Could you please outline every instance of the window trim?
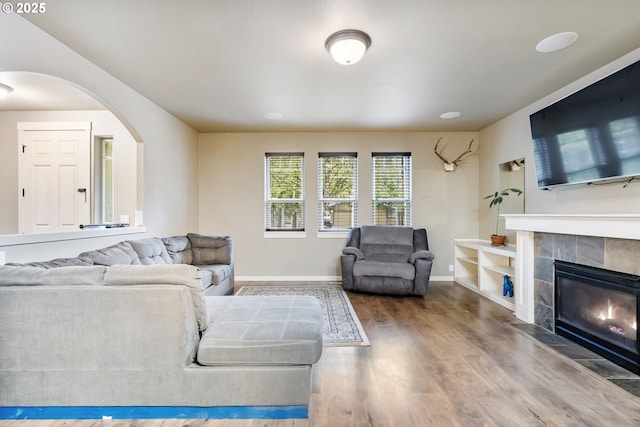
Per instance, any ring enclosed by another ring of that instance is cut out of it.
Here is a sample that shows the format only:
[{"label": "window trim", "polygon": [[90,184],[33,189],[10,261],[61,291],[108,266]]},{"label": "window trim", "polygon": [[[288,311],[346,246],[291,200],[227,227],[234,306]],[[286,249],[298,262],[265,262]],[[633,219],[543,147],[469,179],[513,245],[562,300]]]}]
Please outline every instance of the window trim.
[{"label": "window trim", "polygon": [[[296,233],[300,234],[305,232],[306,219],[305,204],[305,163],[304,152],[266,152],[264,158],[264,219],[263,228],[264,234],[273,234],[273,238],[277,236],[274,233]],[[300,166],[300,198],[290,198],[274,199],[270,198],[270,166],[269,159],[275,157],[301,157]],[[299,203],[301,207],[300,218],[301,216],[302,227],[290,228],[275,228],[270,226],[269,222],[270,218],[269,209],[271,203]]]},{"label": "window trim", "polygon": [[[114,200],[115,176],[115,163],[113,153],[114,143],[113,138],[101,138],[101,153],[102,157],[101,162],[101,204],[100,202],[102,223],[115,223],[115,205]],[[111,155],[107,156],[107,144],[111,145]],[[108,170],[109,170],[111,177],[109,181],[107,175]],[[107,212],[107,207],[110,206],[110,212]],[[111,200],[107,200],[107,196],[111,196]],[[111,163],[109,167],[108,163],[109,159]],[[110,215],[111,220],[107,219]]]},{"label": "window trim", "polygon": [[[376,204],[388,202],[391,203],[404,203],[405,209],[404,224],[397,224],[400,226],[412,226],[413,222],[413,187],[412,183],[413,179],[412,156],[412,152],[371,152],[371,223],[376,225]],[[375,161],[376,157],[399,157],[403,159],[403,166],[406,173],[403,177],[405,194],[405,198],[384,198],[376,199],[376,174]],[[405,164],[405,158],[408,164]],[[382,226],[387,224],[378,224]]]},{"label": "window trim", "polygon": [[[349,232],[351,228],[357,226],[358,222],[358,152],[319,152],[317,164],[317,219],[318,235],[345,233]],[[352,192],[350,198],[323,198],[323,177],[323,158],[348,158],[353,160],[353,171]],[[352,203],[352,209],[351,226],[348,228],[336,228],[328,229],[324,227],[323,204],[328,202],[347,203]]]}]

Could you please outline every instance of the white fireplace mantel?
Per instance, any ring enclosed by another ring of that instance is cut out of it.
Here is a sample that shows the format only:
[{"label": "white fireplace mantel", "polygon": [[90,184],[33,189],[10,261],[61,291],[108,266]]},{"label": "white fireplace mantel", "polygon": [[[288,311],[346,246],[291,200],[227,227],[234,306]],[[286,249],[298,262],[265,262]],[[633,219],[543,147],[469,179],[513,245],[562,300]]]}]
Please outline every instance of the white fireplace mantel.
[{"label": "white fireplace mantel", "polygon": [[534,323],[535,317],[534,313],[535,307],[534,295],[535,291],[534,278],[534,232],[571,235],[603,237],[640,240],[640,215],[634,214],[509,214],[504,216],[506,229],[517,231],[516,240],[517,253],[516,258],[514,291],[516,303],[516,315],[519,319],[529,323]]},{"label": "white fireplace mantel", "polygon": [[634,239],[640,239],[640,215],[636,214],[512,214],[500,215],[505,218],[505,225],[507,229],[513,230],[589,236]]}]

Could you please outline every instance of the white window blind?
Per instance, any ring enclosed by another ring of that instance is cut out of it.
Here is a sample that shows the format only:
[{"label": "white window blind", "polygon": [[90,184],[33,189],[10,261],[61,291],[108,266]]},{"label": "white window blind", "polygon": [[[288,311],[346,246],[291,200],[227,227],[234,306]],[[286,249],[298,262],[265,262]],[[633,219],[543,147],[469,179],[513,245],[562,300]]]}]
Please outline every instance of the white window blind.
[{"label": "white window blind", "polygon": [[318,153],[318,230],[325,232],[336,232],[348,230],[355,226],[357,221],[357,153]]},{"label": "white window blind", "polygon": [[412,225],[412,161],[411,153],[372,153],[372,223],[378,225],[389,225],[408,226]]},{"label": "white window blind", "polygon": [[265,231],[304,231],[304,153],[265,153]]}]

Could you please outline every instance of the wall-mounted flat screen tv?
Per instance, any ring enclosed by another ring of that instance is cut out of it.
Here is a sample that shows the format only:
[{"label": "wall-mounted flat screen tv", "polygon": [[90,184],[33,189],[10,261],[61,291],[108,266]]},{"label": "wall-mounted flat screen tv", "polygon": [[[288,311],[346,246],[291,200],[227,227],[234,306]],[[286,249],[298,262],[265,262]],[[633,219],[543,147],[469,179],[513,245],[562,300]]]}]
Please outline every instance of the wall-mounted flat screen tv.
[{"label": "wall-mounted flat screen tv", "polygon": [[545,189],[568,184],[589,183],[640,176],[640,60],[566,97],[531,115],[530,120],[538,188]]}]

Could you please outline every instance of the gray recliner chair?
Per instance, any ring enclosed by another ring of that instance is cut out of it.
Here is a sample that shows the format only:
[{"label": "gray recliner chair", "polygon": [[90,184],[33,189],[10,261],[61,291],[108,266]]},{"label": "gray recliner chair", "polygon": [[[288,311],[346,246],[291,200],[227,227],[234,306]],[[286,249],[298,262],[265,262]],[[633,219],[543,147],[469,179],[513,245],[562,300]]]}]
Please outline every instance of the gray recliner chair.
[{"label": "gray recliner chair", "polygon": [[346,246],[342,251],[341,259],[342,277],[342,285],[344,289],[362,292],[398,295],[417,295],[424,296],[427,292],[434,255],[428,250],[427,234],[425,229],[414,229],[410,227],[386,226],[364,226],[352,228],[348,237]]}]

